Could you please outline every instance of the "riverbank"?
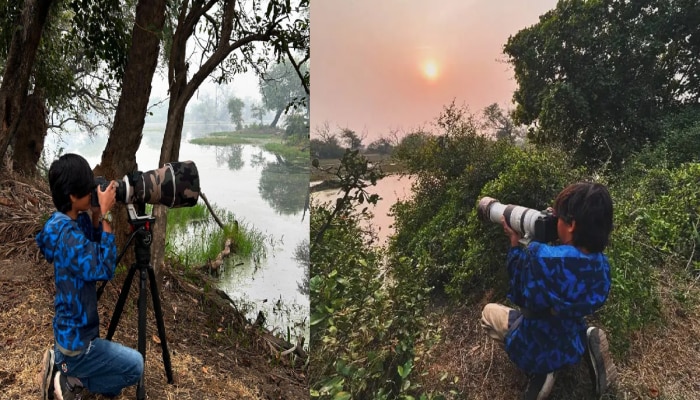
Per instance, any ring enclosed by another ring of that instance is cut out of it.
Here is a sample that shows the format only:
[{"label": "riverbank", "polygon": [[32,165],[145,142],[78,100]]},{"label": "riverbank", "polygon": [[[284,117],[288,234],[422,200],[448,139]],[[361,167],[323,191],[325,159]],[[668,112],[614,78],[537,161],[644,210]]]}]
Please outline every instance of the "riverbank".
[{"label": "riverbank", "polygon": [[271,128],[267,126],[254,126],[250,127],[246,127],[239,131],[228,131],[212,132],[203,137],[191,139],[190,143],[199,145],[222,146],[241,145],[246,144],[257,145],[262,147],[266,150],[282,158],[287,162],[292,162],[296,164],[303,160],[303,164],[307,165],[309,154],[309,149],[308,140],[303,140],[298,143],[292,144],[288,143],[284,138],[284,130],[277,128]]},{"label": "riverbank", "polygon": [[[196,269],[184,270],[170,264],[158,277],[161,284],[160,296],[174,379],[174,385],[167,384],[154,314],[150,305],[147,315],[145,388],[149,399],[284,399],[308,398],[308,377],[304,360],[296,353],[281,355],[279,343],[271,333],[248,321],[229,300],[221,296],[208,276]],[[36,379],[43,352],[53,341],[52,325],[54,296],[53,267],[40,256],[33,239],[43,220],[54,209],[45,182],[16,176],[0,176],[0,290],[0,355],[4,362],[0,369],[0,381],[5,399],[40,398],[39,387]],[[138,283],[134,280],[113,340],[130,347],[137,348]],[[126,269],[120,268],[98,303],[101,337],[105,334],[126,276]],[[135,387],[129,387],[117,399],[134,399]],[[104,399],[98,395],[89,395],[86,399]]]},{"label": "riverbank", "polygon": [[[318,168],[312,168],[310,174],[310,182],[321,181],[331,181],[338,178],[334,173],[340,165],[340,158],[335,159],[318,159]],[[375,165],[379,165],[382,172],[387,175],[404,173],[406,170],[404,166],[399,162],[393,159],[390,155],[370,154],[362,154],[371,163]]]}]

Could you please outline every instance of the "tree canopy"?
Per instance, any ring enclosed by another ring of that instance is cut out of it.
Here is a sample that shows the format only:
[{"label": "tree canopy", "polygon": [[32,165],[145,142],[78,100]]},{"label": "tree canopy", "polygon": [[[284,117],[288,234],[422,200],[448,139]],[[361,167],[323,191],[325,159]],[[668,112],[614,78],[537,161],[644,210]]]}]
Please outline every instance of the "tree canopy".
[{"label": "tree canopy", "polygon": [[[281,62],[274,65],[260,77],[260,86],[264,107],[268,110],[275,112],[275,117],[271,123],[271,127],[275,127],[282,113],[291,106],[296,108],[300,106],[305,108],[308,104],[308,97],[304,90],[304,87],[296,73],[293,66],[288,62]],[[301,72],[307,72],[308,68],[305,63],[301,68]]]},{"label": "tree canopy", "polygon": [[567,0],[558,2],[556,8],[542,15],[538,23],[511,36],[503,49],[513,67],[518,87],[513,96],[517,106],[513,114],[515,122],[530,125],[529,138],[537,143],[557,144],[571,153],[578,162],[593,165],[609,160],[619,163],[631,153],[659,139],[659,117],[689,104],[697,104],[700,99],[700,60],[696,57],[700,50],[700,7],[697,0],[642,0],[633,2],[616,0]]}]

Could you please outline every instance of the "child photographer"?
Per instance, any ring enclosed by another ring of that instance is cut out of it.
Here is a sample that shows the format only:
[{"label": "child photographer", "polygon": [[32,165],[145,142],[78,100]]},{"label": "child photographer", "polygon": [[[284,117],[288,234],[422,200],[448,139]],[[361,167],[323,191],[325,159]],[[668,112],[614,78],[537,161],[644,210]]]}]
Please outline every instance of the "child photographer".
[{"label": "child photographer", "polygon": [[[45,351],[40,379],[43,399],[71,400],[80,398],[83,387],[92,392],[114,397],[119,395],[123,388],[138,383],[143,371],[143,357],[138,351],[110,341],[99,338],[99,318],[97,308],[96,282],[113,279],[117,254],[115,238],[111,231],[109,212],[115,202],[115,181],[111,182],[104,190],[97,188],[91,167],[84,158],[75,154],[65,154],[52,163],[49,172],[49,181],[53,202],[57,209],[50,217],[36,239],[40,251],[54,267],[56,293],[54,302],[55,314],[53,319],[54,347]],[[91,198],[95,189],[99,202],[99,207],[91,207]],[[92,209],[91,218],[85,211]]]},{"label": "child photographer", "polygon": [[487,304],[482,311],[481,325],[489,336],[503,344],[510,359],[530,376],[524,399],[542,400],[548,397],[554,384],[555,372],[564,366],[578,363],[585,354],[590,367],[596,398],[600,398],[615,376],[614,368],[605,334],[601,329],[587,326],[584,317],[591,314],[605,303],[611,286],[610,267],[603,251],[607,245],[612,227],[613,213],[612,200],[605,185],[593,183],[577,183],[568,186],[556,196],[552,210],[557,219],[558,245],[550,245],[533,241],[525,248],[519,246],[520,236],[502,219],[503,228],[510,242],[507,260],[509,283],[508,299],[520,308],[516,310],[499,304]]}]

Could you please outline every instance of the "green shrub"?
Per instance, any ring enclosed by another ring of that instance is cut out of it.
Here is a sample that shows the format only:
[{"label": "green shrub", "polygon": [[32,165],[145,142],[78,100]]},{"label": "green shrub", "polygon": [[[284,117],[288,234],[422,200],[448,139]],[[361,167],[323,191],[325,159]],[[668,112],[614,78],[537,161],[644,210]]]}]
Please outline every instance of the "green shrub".
[{"label": "green shrub", "polygon": [[424,285],[425,264],[406,258],[398,258],[390,263],[384,263],[385,250],[372,246],[372,236],[366,234],[365,220],[370,216],[361,211],[365,202],[376,202],[377,198],[365,192],[369,185],[364,180],[377,181],[366,159],[355,152],[346,152],[339,170],[343,191],[336,201],[325,205],[311,203],[310,288],[311,309],[310,372],[311,397],[325,399],[386,399],[419,393],[421,389],[411,381],[414,358],[419,356],[417,342],[425,340],[431,334],[423,314],[429,291]]}]

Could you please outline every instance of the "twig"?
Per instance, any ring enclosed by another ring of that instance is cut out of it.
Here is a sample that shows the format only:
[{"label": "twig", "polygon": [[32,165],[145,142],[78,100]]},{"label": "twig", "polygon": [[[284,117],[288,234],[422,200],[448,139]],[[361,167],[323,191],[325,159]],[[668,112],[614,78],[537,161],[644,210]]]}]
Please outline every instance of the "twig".
[{"label": "twig", "polygon": [[224,229],[224,225],[215,213],[208,200],[203,192],[200,192],[200,196],[204,201],[206,205],[212,216],[217,223],[220,227],[222,229]]},{"label": "twig", "polygon": [[483,380],[482,383],[482,388],[486,381],[490,372],[493,362],[493,350],[494,342],[495,341],[491,340],[491,354],[490,363]]},{"label": "twig", "polygon": [[293,384],[300,386],[305,386],[298,382],[286,377],[278,375],[279,374],[269,373],[270,375],[287,381]]}]

